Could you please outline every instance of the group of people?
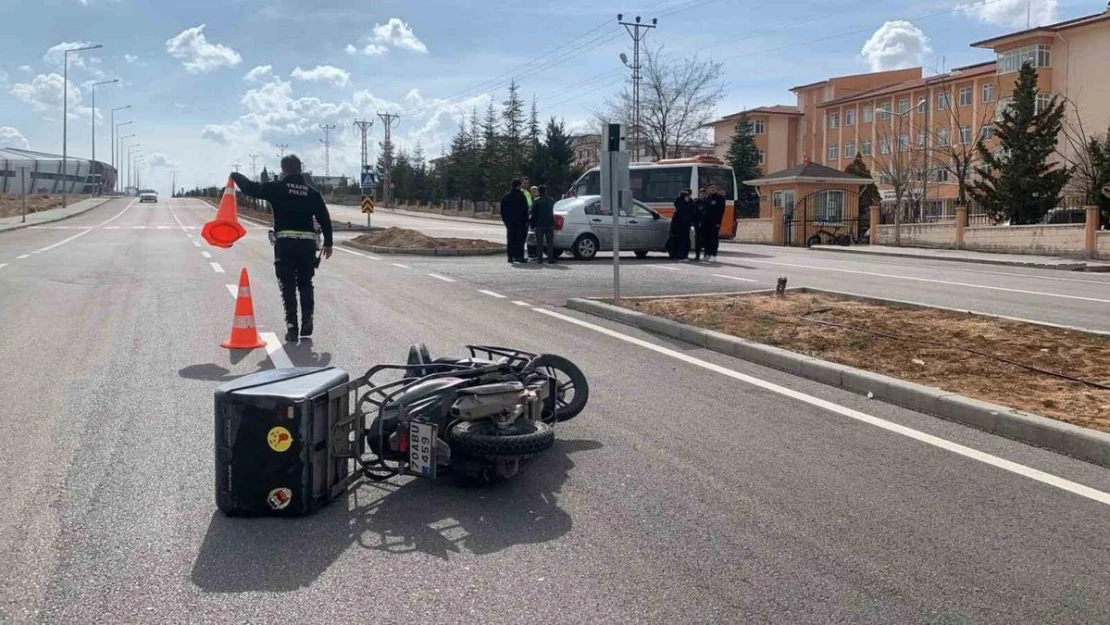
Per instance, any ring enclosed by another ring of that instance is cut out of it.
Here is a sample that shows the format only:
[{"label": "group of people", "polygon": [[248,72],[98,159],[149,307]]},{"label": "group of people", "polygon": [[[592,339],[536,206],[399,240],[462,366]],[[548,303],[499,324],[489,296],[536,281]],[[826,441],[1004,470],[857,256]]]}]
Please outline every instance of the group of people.
[{"label": "group of people", "polygon": [[712,184],[699,189],[698,197],[693,199],[691,188],[683,189],[674,202],[675,213],[672,218],[670,234],[673,240],[670,248],[670,258],[684,261],[690,257],[690,229],[693,228],[695,233],[695,260],[700,262],[703,258],[708,262],[715,261],[718,252],[720,228],[724,217],[726,205],[725,199],[716,185]]},{"label": "group of people", "polygon": [[511,184],[511,190],[501,199],[500,206],[501,218],[506,228],[507,238],[507,255],[509,264],[528,262],[525,250],[529,226],[535,231],[536,241],[536,263],[543,263],[546,250],[547,264],[556,264],[554,249],[554,235],[555,229],[554,206],[556,201],[548,195],[546,185],[532,186],[526,191],[520,179],[514,179]]}]

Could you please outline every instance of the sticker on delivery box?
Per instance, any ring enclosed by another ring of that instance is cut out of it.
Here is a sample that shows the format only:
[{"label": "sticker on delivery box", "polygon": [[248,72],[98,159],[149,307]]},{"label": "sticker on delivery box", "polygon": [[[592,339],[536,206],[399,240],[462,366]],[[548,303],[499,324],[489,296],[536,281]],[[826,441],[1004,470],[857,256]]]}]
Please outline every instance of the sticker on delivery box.
[{"label": "sticker on delivery box", "polygon": [[271,429],[266,437],[270,448],[277,452],[285,452],[291,447],[293,440],[292,436],[289,430],[280,426],[276,426]]}]

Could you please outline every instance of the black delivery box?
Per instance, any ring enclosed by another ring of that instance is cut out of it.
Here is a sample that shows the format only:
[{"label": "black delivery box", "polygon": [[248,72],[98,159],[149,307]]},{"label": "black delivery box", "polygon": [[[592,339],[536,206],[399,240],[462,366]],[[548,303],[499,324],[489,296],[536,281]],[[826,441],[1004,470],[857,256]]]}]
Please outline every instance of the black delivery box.
[{"label": "black delivery box", "polygon": [[221,385],[215,393],[215,486],[217,507],[228,516],[299,516],[315,510],[330,501],[334,487],[348,476],[348,458],[329,458],[329,414],[346,416],[348,373],[335,367],[299,367],[268,370],[248,375]]}]

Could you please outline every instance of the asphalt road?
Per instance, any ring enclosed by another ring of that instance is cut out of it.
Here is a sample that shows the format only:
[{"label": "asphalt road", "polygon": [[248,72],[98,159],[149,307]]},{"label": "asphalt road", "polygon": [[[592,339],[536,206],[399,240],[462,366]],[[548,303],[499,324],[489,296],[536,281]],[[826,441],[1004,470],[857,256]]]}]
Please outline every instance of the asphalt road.
[{"label": "asphalt road", "polygon": [[[57,228],[28,229],[0,236],[0,311],[9,326],[0,335],[2,422],[0,474],[8,494],[0,524],[0,622],[99,623],[381,622],[392,623],[1062,623],[1110,623],[1110,471],[730,358],[585,317],[554,306],[575,277],[601,281],[604,268],[568,263],[565,269],[511,269],[499,256],[447,266],[442,260],[376,257],[337,251],[317,275],[317,337],[275,352],[230,353],[217,346],[229,331],[234,300],[227,290],[244,266],[250,272],[256,314],[264,334],[282,326],[269,246],[261,228],[227,251],[200,244],[199,228],[213,213],[197,201],[163,199],[157,206],[115,200]],[[411,480],[389,488],[363,488],[311,517],[294,520],[231,520],[216,512],[212,490],[212,391],[223,380],[279,364],[335,364],[355,373],[375,363],[401,360],[413,341],[425,341],[435,354],[460,351],[464,343],[490,343],[558,353],[577,361],[591,381],[591,403],[580,417],[560,427],[558,445],[505,487],[474,489]],[[644,290],[704,279],[702,267],[682,266],[683,273],[640,265],[627,269]],[[710,270],[768,280],[778,271],[732,267]]]}]

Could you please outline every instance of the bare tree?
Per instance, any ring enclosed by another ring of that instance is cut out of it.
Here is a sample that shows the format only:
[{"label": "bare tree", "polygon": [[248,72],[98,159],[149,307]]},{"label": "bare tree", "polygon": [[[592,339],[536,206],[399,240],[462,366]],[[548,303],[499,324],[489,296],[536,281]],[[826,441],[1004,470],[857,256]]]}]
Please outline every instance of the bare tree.
[{"label": "bare tree", "polygon": [[1110,128],[1103,134],[1093,134],[1085,127],[1079,110],[1074,102],[1065,98],[1065,105],[1069,110],[1063,125],[1064,144],[1070,149],[1057,152],[1074,172],[1069,185],[1071,191],[1082,195],[1085,205],[1098,205],[1103,213],[1110,212],[1110,199],[1105,190],[1110,183]]},{"label": "bare tree", "polygon": [[880,184],[892,187],[895,197],[894,223],[895,227],[895,245],[900,245],[900,226],[907,213],[908,200],[920,198],[922,181],[924,180],[925,148],[915,148],[911,141],[911,124],[904,118],[908,111],[900,114],[881,108],[876,111],[876,132],[879,142],[873,153],[873,166],[872,171],[880,176]]},{"label": "bare tree", "polygon": [[[641,135],[646,147],[656,159],[663,159],[676,154],[681,147],[707,142],[707,125],[715,116],[716,105],[724,98],[724,88],[721,79],[723,63],[696,57],[676,59],[664,54],[661,47],[646,49],[641,90]],[[614,97],[606,100],[604,108],[593,113],[602,122],[615,120],[630,128],[634,118],[631,86],[627,86]]]},{"label": "bare tree", "polygon": [[929,146],[927,170],[946,172],[954,178],[957,185],[957,205],[967,206],[968,194],[976,165],[981,162],[981,153],[977,146],[980,138],[986,139],[984,129],[990,128],[994,117],[996,97],[992,103],[983,103],[977,116],[974,111],[974,102],[977,95],[976,83],[971,82],[971,101],[965,104],[961,100],[958,90],[945,88],[944,95],[946,106],[935,113],[939,117],[929,130],[924,130]]}]

